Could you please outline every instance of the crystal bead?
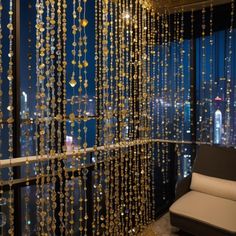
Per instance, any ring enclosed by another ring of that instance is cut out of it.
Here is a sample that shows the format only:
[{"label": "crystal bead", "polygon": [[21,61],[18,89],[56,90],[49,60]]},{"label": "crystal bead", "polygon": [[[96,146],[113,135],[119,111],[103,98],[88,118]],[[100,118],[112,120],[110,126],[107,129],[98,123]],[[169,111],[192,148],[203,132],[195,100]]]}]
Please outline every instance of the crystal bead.
[{"label": "crystal bead", "polygon": [[77,9],[77,10],[79,13],[82,12],[82,7],[80,5]]},{"label": "crystal bead", "polygon": [[9,30],[13,30],[13,24],[9,23],[7,26],[7,27]]},{"label": "crystal bead", "polygon": [[83,62],[83,66],[86,67],[88,67],[89,64],[88,63],[85,59]]},{"label": "crystal bead", "polygon": [[7,119],[7,123],[10,124],[12,124],[14,121],[15,120],[11,117]]},{"label": "crystal bead", "polygon": [[69,116],[70,121],[73,122],[75,121],[75,114],[73,113],[72,112]]},{"label": "crystal bead", "polygon": [[69,83],[71,87],[75,87],[77,83],[75,79],[71,79]]},{"label": "crystal bead", "polygon": [[86,27],[88,24],[88,20],[86,19],[82,19],[81,21],[81,25],[82,27]]}]

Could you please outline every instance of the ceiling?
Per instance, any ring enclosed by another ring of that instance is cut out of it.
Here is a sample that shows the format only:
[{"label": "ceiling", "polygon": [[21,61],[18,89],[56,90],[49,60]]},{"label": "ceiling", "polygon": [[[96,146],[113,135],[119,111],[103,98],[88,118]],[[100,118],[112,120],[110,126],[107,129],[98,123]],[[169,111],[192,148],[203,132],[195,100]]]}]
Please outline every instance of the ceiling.
[{"label": "ceiling", "polygon": [[160,12],[164,12],[165,10],[170,13],[172,13],[176,11],[179,11],[183,9],[185,11],[198,10],[203,8],[203,6],[208,7],[212,4],[211,3],[214,5],[218,5],[228,3],[232,1],[230,0],[152,0],[153,2],[154,7]]}]

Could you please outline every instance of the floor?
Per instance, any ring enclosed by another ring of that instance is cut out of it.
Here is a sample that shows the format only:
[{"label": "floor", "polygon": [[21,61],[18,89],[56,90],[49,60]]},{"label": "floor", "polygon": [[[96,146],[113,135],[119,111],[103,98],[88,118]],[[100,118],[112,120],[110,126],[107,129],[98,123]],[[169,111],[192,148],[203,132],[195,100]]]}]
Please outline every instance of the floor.
[{"label": "floor", "polygon": [[167,214],[166,214],[158,220],[150,225],[146,229],[142,234],[142,236],[192,236],[189,234],[185,233],[174,227],[170,225],[169,216],[168,212]]}]

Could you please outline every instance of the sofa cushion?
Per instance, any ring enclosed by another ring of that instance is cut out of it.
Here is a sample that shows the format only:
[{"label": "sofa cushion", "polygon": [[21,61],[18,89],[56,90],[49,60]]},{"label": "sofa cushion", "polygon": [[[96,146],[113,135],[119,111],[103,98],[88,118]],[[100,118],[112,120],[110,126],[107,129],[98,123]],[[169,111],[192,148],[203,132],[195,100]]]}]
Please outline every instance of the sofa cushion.
[{"label": "sofa cushion", "polygon": [[197,173],[193,173],[192,176],[191,184],[190,189],[196,191],[216,196],[236,201],[236,181],[232,181],[213,177],[208,176]]},{"label": "sofa cushion", "polygon": [[200,145],[198,149],[196,158],[194,162],[193,168],[193,172],[197,172],[197,173],[201,174],[218,178],[225,179],[233,181],[236,181],[236,176],[235,172],[236,168],[236,149],[227,147],[220,147],[216,145]]},{"label": "sofa cushion", "polygon": [[203,193],[194,191],[190,191],[175,202],[170,208],[170,212],[181,216],[195,220],[200,222],[220,229],[225,230],[231,233],[236,233],[236,201],[218,197]]}]

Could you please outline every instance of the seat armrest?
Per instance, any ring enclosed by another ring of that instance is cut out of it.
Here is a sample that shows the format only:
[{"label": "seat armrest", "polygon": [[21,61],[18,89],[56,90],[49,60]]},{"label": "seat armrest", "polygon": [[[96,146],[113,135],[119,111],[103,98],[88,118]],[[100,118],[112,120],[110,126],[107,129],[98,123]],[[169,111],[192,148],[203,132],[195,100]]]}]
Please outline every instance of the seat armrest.
[{"label": "seat armrest", "polygon": [[177,182],[175,192],[175,200],[179,199],[181,197],[185,194],[190,191],[190,188],[192,175],[190,175]]}]

